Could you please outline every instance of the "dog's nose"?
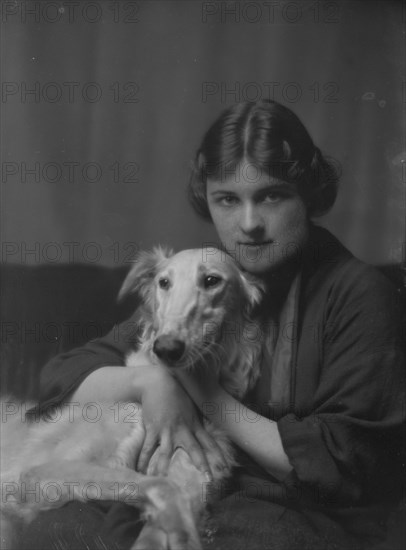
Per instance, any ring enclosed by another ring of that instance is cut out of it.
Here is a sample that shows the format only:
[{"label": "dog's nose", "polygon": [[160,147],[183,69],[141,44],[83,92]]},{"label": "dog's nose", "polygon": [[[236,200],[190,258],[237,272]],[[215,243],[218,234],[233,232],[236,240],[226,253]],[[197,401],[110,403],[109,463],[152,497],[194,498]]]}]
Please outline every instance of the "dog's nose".
[{"label": "dog's nose", "polygon": [[166,335],[162,335],[155,340],[153,347],[153,352],[161,359],[165,361],[174,362],[180,360],[185,350],[185,346],[184,342],[178,339]]}]

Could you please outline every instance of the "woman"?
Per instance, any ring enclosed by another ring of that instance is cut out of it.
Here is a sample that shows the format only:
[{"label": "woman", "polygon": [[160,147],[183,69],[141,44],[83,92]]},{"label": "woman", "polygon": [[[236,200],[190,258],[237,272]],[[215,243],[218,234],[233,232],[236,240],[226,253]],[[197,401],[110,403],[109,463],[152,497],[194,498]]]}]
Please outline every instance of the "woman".
[{"label": "woman", "polygon": [[[262,279],[268,291],[258,318],[262,322],[265,354],[259,383],[241,405],[213,380],[197,379],[197,375],[181,374],[181,386],[163,369],[152,369],[146,364],[135,372],[122,366],[128,344],[116,341],[112,334],[52,360],[43,371],[42,408],[61,401],[134,400],[142,402],[147,433],[138,467],[144,471],[152,452],[160,445],[159,473],[165,471],[173,449],[180,445],[188,450],[197,466],[207,471],[205,451],[216,444],[203,434],[196,408],[224,428],[241,452],[241,465],[230,494],[226,491],[214,511],[216,536],[205,544],[214,548],[274,548],[290,550],[297,548],[369,548],[385,536],[385,518],[392,502],[398,498],[400,454],[402,435],[402,348],[398,333],[400,318],[396,314],[398,298],[390,283],[375,270],[354,258],[329,232],[312,224],[311,219],[329,210],[335,202],[338,174],[332,163],[324,158],[295,114],[276,102],[242,103],[227,109],[207,132],[197,153],[190,185],[190,201],[199,214],[213,221],[223,246],[246,271]],[[104,503],[82,507],[90,524],[104,541],[129,544],[139,526],[124,505]],[[73,519],[81,521],[76,502],[69,505]],[[71,546],[80,548],[77,533]]]}]

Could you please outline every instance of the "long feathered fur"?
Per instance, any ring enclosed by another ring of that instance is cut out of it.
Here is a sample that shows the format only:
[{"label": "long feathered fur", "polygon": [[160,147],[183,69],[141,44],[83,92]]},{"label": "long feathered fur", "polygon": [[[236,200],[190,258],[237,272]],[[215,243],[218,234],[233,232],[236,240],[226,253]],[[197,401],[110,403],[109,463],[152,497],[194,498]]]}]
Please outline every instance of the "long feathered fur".
[{"label": "long feathered fur", "polygon": [[[78,416],[72,421],[70,408],[61,408],[58,422],[37,421],[29,424],[22,413],[28,406],[3,397],[1,425],[2,434],[1,473],[2,494],[1,505],[2,550],[15,548],[17,522],[28,523],[42,510],[63,505],[67,497],[64,492],[61,502],[23,501],[22,495],[12,487],[22,488],[22,480],[46,480],[57,467],[55,477],[62,485],[74,469],[83,484],[96,478],[108,494],[107,482],[122,476],[129,480],[136,479],[143,497],[136,505],[144,510],[147,524],[133,548],[167,548],[174,536],[179,548],[198,549],[200,545],[196,527],[204,507],[208,486],[207,481],[193,465],[190,458],[183,449],[177,449],[172,459],[167,479],[145,477],[133,471],[144,439],[141,406],[134,411],[132,423],[124,422],[127,403],[119,406],[120,419],[113,415],[111,404],[100,404],[102,414],[98,423],[90,423]],[[158,248],[141,254],[124,282],[119,295],[122,300],[127,294],[138,293],[142,297],[144,309],[143,326],[139,350],[127,356],[127,365],[136,367],[139,354],[147,354],[152,362],[157,360],[152,350],[154,341],[160,334],[156,317],[163,298],[159,298],[159,273],[165,273],[185,278],[193,294],[192,275],[186,273],[190,264],[196,263],[193,277],[198,280],[202,271],[214,268],[217,275],[224,274],[223,294],[218,294],[217,298],[203,303],[207,314],[210,303],[213,311],[223,312],[213,330],[207,332],[207,340],[200,334],[189,346],[183,366],[187,368],[207,368],[214,369],[223,387],[240,400],[259,378],[262,342],[248,334],[257,328],[251,314],[261,299],[261,286],[256,282],[250,281],[227,256],[224,261],[200,262],[197,251],[188,251],[175,255],[169,250]],[[217,441],[230,468],[234,465],[232,445],[222,431],[206,422],[206,428]],[[215,475],[214,481],[221,481],[227,473],[216,467],[216,457],[209,454],[207,458]],[[188,533],[183,544],[176,537],[179,532]],[[205,293],[196,286],[198,292],[202,302]],[[167,506],[172,506],[173,511],[168,520]],[[76,492],[74,499],[87,500]],[[155,454],[150,461],[150,471],[156,459]],[[179,297],[184,298],[181,287]]]}]

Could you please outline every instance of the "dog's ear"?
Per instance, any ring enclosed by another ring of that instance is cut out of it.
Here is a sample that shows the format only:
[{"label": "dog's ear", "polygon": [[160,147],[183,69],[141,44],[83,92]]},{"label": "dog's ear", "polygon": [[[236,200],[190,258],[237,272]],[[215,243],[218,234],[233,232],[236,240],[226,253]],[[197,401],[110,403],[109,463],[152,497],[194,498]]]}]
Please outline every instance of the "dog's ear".
[{"label": "dog's ear", "polygon": [[174,254],[172,250],[161,247],[156,247],[151,251],[141,251],[136,258],[132,267],[124,281],[118,295],[118,301],[122,301],[126,297],[131,294],[139,293],[145,301],[148,298],[152,282],[162,264]]},{"label": "dog's ear", "polygon": [[260,304],[265,293],[265,287],[263,283],[258,279],[252,276],[245,273],[240,272],[240,282],[244,297],[247,305],[246,311],[249,315],[255,306]]},{"label": "dog's ear", "polygon": [[224,260],[231,263],[237,269],[241,292],[241,296],[245,303],[244,308],[246,314],[250,315],[255,306],[260,304],[265,293],[265,285],[261,280],[246,272],[242,271],[235,258],[225,250],[220,248],[221,253],[224,254]]}]

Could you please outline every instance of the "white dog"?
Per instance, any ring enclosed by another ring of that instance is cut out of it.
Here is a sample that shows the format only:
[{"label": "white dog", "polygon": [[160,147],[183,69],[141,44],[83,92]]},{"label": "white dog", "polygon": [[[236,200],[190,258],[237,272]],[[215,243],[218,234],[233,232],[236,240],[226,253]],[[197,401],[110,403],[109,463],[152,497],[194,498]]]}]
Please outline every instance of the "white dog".
[{"label": "white dog", "polygon": [[[1,549],[14,549],[20,527],[33,520],[40,511],[60,507],[72,499],[83,501],[94,499],[120,500],[140,509],[146,523],[132,549],[200,549],[199,524],[206,502],[208,482],[183,449],[177,448],[171,459],[167,477],[143,475],[133,470],[145,437],[141,407],[135,403],[97,404],[97,422],[92,422],[66,405],[57,410],[51,420],[25,421],[25,416],[15,412],[21,409],[9,401],[3,399],[1,425]],[[140,354],[148,355],[150,361],[161,362],[174,372],[179,368],[214,369],[222,386],[239,400],[254,385],[259,375],[261,341],[249,335],[256,329],[251,317],[252,310],[261,300],[260,284],[248,280],[230,256],[217,249],[204,248],[183,251],[174,255],[161,249],[141,254],[123,284],[119,297],[138,292],[143,298],[143,327],[139,349],[128,356],[126,364],[134,369],[140,362]],[[216,440],[231,470],[234,463],[232,448],[224,434],[207,422],[205,426]],[[216,468],[215,457],[209,454],[207,458],[216,483],[229,474]]]}]

